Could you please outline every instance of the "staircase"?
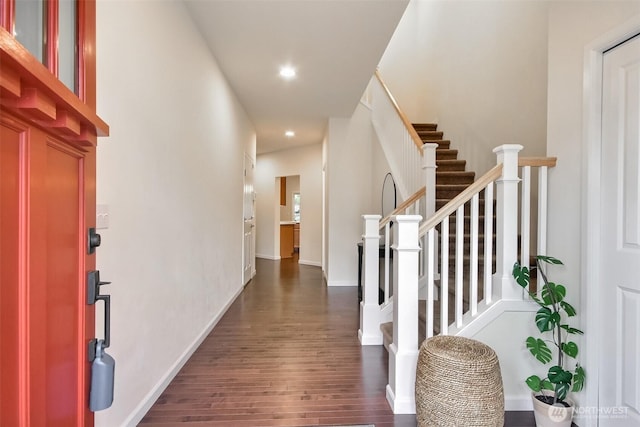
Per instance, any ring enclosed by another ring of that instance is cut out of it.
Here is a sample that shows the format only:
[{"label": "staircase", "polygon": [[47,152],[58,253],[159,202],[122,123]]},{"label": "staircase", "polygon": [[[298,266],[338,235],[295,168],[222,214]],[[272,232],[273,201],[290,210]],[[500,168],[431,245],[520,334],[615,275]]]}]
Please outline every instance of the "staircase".
[{"label": "staircase", "polygon": [[[436,150],[436,210],[440,209],[475,181],[475,172],[466,170],[466,160],[458,158],[458,150],[451,148],[451,141],[443,139],[445,133],[437,130],[437,124],[423,123],[417,124],[413,123],[413,127],[423,143],[438,143]],[[469,284],[470,260],[468,255],[464,257],[463,278],[463,312],[469,311]],[[456,221],[452,217],[449,222],[449,271],[455,271],[455,241]],[[421,343],[426,337],[426,304],[419,304],[419,321],[418,342]],[[471,217],[468,208],[464,218],[464,253],[469,254],[471,238],[469,233],[471,221]],[[449,323],[453,323],[455,312],[454,308],[455,273],[449,283],[449,308],[448,313]],[[387,322],[380,325],[383,335],[383,343],[386,349],[393,340],[393,322]],[[440,308],[437,303],[434,307],[434,330],[435,334],[440,334]],[[479,242],[484,242],[484,216],[480,215],[478,220],[479,232]],[[479,257],[478,263],[479,277],[482,277],[483,258]],[[483,299],[482,286],[478,291],[477,303]],[[480,200],[480,211],[484,210],[484,195],[482,194]],[[495,230],[495,209],[494,212],[494,225],[493,230]],[[493,233],[494,239],[493,249],[495,247],[495,233]],[[481,243],[478,251],[483,252]],[[439,280],[435,282],[440,288]],[[439,271],[444,267],[439,266]]]},{"label": "staircase", "polygon": [[[524,158],[519,156],[522,145],[506,144],[495,147],[496,165],[480,177],[466,170],[466,163],[434,124],[411,125],[377,72],[370,83],[372,124],[398,186],[402,203],[387,219],[376,215],[363,215],[363,290],[358,337],[362,345],[386,345],[389,355],[389,381],[386,389],[387,399],[395,414],[415,414],[415,371],[420,343],[424,338],[439,334],[475,337],[507,312],[521,319],[536,311],[536,306],[513,281],[512,270],[514,263],[530,259],[532,236],[539,254],[546,254],[548,169],[555,166],[556,158]],[[378,296],[381,285],[379,265],[384,271],[385,300],[381,305]],[[388,287],[389,254],[393,250],[393,285]],[[538,179],[538,194],[531,193],[532,168]],[[384,241],[385,263],[380,265],[381,234]],[[532,206],[538,205],[537,215],[531,215]]]}]

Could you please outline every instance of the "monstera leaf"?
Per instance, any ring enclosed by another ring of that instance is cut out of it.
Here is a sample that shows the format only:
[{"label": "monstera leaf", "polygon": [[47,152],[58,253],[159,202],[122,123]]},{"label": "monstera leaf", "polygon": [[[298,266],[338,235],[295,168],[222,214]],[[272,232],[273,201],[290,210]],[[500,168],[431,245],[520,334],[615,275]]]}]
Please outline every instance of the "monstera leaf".
[{"label": "monstera leaf", "polygon": [[578,392],[582,390],[583,388],[586,375],[583,367],[578,364],[576,364],[575,375],[574,373],[573,380],[573,384],[572,391],[574,392]]},{"label": "monstera leaf", "polygon": [[551,331],[560,321],[560,315],[556,312],[547,307],[542,307],[537,313],[535,319],[536,324],[541,333],[542,332]]},{"label": "monstera leaf", "polygon": [[578,351],[578,347],[576,343],[571,341],[570,342],[562,343],[562,348],[561,348],[563,352],[573,358],[577,357]]},{"label": "monstera leaf", "polygon": [[513,275],[516,281],[522,288],[526,288],[530,282],[530,274],[529,270],[526,266],[522,266],[516,261],[513,268]]},{"label": "monstera leaf", "polygon": [[549,363],[552,359],[552,351],[543,340],[530,337],[526,340],[527,347],[533,356],[543,364]]},{"label": "monstera leaf", "polygon": [[543,287],[542,292],[542,300],[546,305],[550,305],[554,303],[558,303],[563,300],[566,295],[566,288],[562,285],[558,285],[552,282],[550,282]]}]

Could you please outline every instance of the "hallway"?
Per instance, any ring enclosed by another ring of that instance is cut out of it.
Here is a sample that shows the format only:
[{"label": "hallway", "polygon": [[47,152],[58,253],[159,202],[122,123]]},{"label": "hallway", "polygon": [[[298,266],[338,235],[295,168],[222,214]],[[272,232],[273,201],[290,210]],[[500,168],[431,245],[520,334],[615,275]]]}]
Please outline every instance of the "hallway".
[{"label": "hallway", "polygon": [[[377,427],[416,427],[415,415],[393,415],[386,400],[385,389],[387,382],[387,353],[382,346],[360,346],[357,337],[359,322],[356,287],[325,287],[320,268],[298,264],[295,257],[280,261],[256,260],[257,274],[139,424],[143,427],[166,427],[179,425],[241,427],[373,424]],[[505,427],[535,427],[532,411],[505,413]]]},{"label": "hallway", "polygon": [[207,338],[157,401],[139,425],[146,427],[182,424],[204,426],[300,426],[350,424],[374,424],[378,427],[389,426],[414,427],[414,415],[393,416],[384,395],[387,382],[387,355],[382,346],[360,347],[357,337],[359,320],[356,287],[326,288],[320,268],[297,264],[296,258],[281,261],[257,260],[257,274]]}]

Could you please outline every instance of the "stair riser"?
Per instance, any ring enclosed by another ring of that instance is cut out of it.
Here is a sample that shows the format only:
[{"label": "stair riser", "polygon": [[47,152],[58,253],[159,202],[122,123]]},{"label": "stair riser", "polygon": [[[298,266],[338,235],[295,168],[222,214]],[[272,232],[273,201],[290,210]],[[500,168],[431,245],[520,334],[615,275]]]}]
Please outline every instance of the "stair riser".
[{"label": "stair riser", "polygon": [[464,188],[452,188],[450,187],[444,188],[436,186],[436,199],[445,199],[450,200],[454,198],[463,191],[464,191]]},{"label": "stair riser", "polygon": [[[446,205],[453,197],[445,199],[443,197],[442,199],[436,196],[437,197],[436,202],[436,209],[439,209]],[[485,204],[483,198],[483,193],[481,193],[479,199],[478,208],[479,206],[479,214],[483,215],[485,211]],[[466,203],[464,206],[464,211],[465,215],[470,215],[471,207],[471,203]],[[495,200],[494,203],[494,209],[493,211],[495,216]],[[452,213],[452,219],[454,216]]]},{"label": "stair riser", "polygon": [[[463,239],[464,252],[469,254],[470,246],[470,236],[465,236]],[[449,247],[452,252],[455,247],[456,242],[456,238],[455,234],[450,234],[449,239]],[[479,250],[483,250],[485,242],[485,238],[483,234],[479,234],[478,245]],[[492,240],[493,242],[493,246],[495,249],[496,238],[494,233]]]},{"label": "stair riser", "polygon": [[436,150],[436,161],[441,160],[455,160],[457,159],[458,151],[456,150]]},{"label": "stair riser", "polygon": [[439,146],[435,149],[438,150],[450,149],[450,147],[451,141],[447,140],[443,140],[431,141],[430,140],[424,141],[423,139],[423,143],[437,143],[438,145]]},{"label": "stair riser", "polygon": [[436,185],[469,185],[474,182],[475,174],[472,172],[449,172],[445,173],[437,172],[436,175]]},{"label": "stair riser", "polygon": [[423,141],[433,141],[442,140],[443,136],[443,132],[439,131],[417,131],[418,134]]},{"label": "stair riser", "polygon": [[453,161],[436,161],[437,169],[439,171],[465,171],[466,165],[466,161],[462,160],[457,160]]},{"label": "stair riser", "polygon": [[[456,221],[452,218],[449,225],[449,234],[454,236],[457,228]],[[485,225],[484,218],[478,220],[478,230],[481,235],[484,235]],[[471,229],[471,222],[468,217],[464,222],[464,229],[465,233],[469,233]],[[496,227],[495,220],[494,218],[493,229],[494,235]],[[440,227],[437,228],[440,229]]]}]

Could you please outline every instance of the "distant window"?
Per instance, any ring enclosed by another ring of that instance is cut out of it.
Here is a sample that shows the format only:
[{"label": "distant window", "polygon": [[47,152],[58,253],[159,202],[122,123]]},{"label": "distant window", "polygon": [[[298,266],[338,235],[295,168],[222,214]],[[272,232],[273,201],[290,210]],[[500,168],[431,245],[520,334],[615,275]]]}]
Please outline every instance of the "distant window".
[{"label": "distant window", "polygon": [[293,193],[293,204],[292,202],[293,208],[293,220],[297,222],[301,221],[300,220],[300,194],[298,193]]}]

